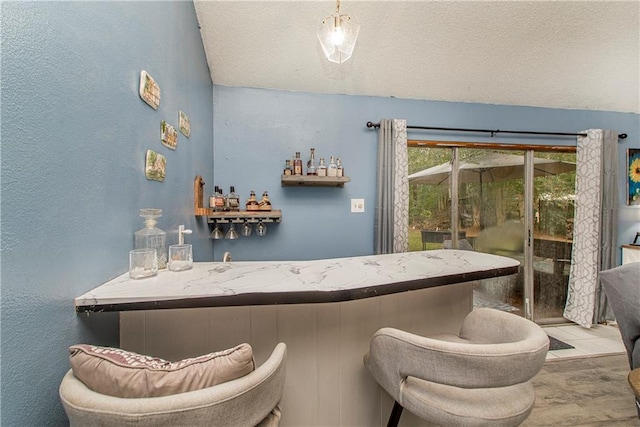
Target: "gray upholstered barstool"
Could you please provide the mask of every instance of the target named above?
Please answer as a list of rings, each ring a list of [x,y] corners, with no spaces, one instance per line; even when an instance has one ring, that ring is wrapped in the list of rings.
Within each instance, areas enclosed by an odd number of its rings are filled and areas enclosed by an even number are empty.
[[[630,369],[640,369],[640,261],[619,266],[615,268],[600,272],[599,277],[614,314],[628,355]],[[640,396],[636,401],[637,411],[640,419]]]
[[[446,334],[424,337],[391,328],[383,328],[376,332],[370,342],[370,350],[363,360],[369,372],[395,401],[388,426],[397,426],[403,407],[424,420],[438,425],[449,426],[478,426],[482,425],[503,426],[518,425],[530,414],[535,398],[532,380],[544,364],[549,343],[548,336],[537,324],[516,315],[487,308],[473,310],[465,319],[458,335]]]
[[[287,346],[280,342],[274,349],[268,360],[251,372],[241,377],[202,389],[158,397],[129,398],[117,397],[93,391],[77,378],[71,369],[64,377],[59,389],[60,397],[71,426],[195,426],[245,426],[274,427],[279,424],[280,416],[279,402],[282,396],[285,380]]]

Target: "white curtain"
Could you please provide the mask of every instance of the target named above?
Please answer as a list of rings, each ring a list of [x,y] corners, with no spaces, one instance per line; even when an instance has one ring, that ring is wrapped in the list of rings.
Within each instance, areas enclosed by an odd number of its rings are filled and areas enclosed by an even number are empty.
[[[615,248],[617,215],[618,204],[617,199],[617,132],[592,129],[585,132],[587,136],[578,136],[576,156],[576,192],[572,259],[564,317],[588,329],[592,324],[613,318],[598,280],[599,271],[614,267],[616,263],[616,252]]]
[[[375,254],[381,254],[403,252],[408,251],[408,208],[409,198],[407,141],[406,120],[394,119],[382,119],[380,123],[378,134],[377,191],[375,226]]]

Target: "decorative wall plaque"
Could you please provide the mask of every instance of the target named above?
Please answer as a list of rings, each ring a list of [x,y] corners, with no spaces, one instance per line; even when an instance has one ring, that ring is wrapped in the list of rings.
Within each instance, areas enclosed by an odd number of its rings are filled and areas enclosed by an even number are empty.
[[[143,70],[140,74],[140,78],[139,95],[148,105],[157,110],[160,102],[160,89],[158,85],[155,81],[147,72]]]
[[[151,150],[147,150],[146,154],[145,175],[148,180],[164,181],[165,177],[166,161],[166,157]]]
[[[175,150],[177,146],[177,139],[178,137],[177,132],[174,127],[169,124],[163,120],[161,123],[161,138],[162,144],[171,149]]]
[[[184,112],[183,111],[179,111],[179,128],[181,133],[187,137],[191,136],[190,135],[190,119],[188,115]]]

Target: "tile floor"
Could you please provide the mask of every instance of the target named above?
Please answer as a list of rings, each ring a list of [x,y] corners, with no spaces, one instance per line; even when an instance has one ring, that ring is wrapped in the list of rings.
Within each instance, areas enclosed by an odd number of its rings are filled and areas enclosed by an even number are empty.
[[[615,324],[609,325],[596,325],[589,329],[573,324],[568,324],[564,325],[556,325],[542,326],[546,333],[555,338],[573,346],[573,349],[569,349],[549,351],[547,355],[547,360],[571,358],[610,354],[616,354],[625,353],[625,348],[622,342],[618,328]]]

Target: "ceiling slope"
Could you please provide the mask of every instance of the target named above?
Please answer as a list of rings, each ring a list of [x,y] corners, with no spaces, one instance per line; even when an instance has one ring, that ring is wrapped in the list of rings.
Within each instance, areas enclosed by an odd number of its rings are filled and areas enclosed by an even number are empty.
[[[640,1],[613,2],[609,1],[341,1],[342,12],[356,15],[362,26],[352,59],[341,65],[331,64],[323,58],[315,33],[319,21],[336,9],[333,1],[194,1],[195,5],[207,58],[214,84],[220,85],[311,92],[512,105],[640,113]]]

